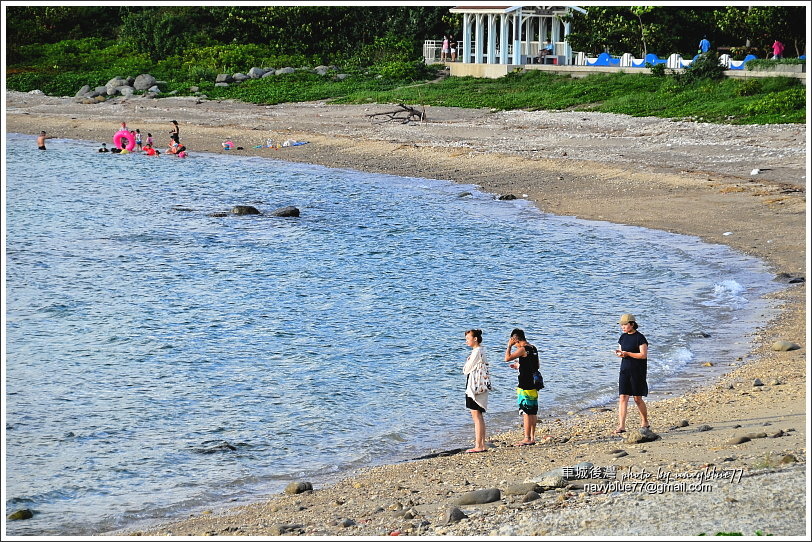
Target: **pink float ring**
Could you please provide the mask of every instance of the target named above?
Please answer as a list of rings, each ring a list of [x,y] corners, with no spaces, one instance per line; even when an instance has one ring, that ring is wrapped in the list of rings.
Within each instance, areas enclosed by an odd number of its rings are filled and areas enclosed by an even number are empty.
[[[135,147],[135,137],[132,136],[128,130],[119,130],[113,137],[113,144],[123,150],[132,151]],[[126,147],[122,141],[121,140],[126,140]]]

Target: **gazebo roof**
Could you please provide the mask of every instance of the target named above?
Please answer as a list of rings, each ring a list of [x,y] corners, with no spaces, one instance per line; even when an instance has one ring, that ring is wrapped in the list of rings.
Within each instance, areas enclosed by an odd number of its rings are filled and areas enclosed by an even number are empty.
[[[524,15],[529,16],[535,15],[542,16],[564,15],[571,10],[579,11],[583,13],[587,13],[584,9],[576,6],[456,6],[449,9],[450,13],[491,14],[508,14],[521,9]]]

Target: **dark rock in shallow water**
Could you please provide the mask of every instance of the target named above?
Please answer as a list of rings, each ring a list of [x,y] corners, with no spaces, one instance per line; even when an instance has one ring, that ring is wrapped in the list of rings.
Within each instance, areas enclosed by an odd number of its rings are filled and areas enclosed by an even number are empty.
[[[271,216],[282,217],[300,217],[300,212],[298,208],[291,206],[286,207],[280,208],[275,210],[270,213]]]
[[[202,447],[194,448],[193,451],[197,453],[204,454],[212,454],[220,452],[236,451],[237,447],[231,444],[226,441],[208,441],[203,443],[205,445]]]
[[[231,208],[231,213],[237,215],[256,215],[261,214],[259,210],[252,206],[242,205],[238,205]]]
[[[207,216],[214,217],[225,217],[230,216],[231,213],[225,212],[215,212],[211,213]]]
[[[500,200],[514,200],[518,198],[514,195],[512,194],[508,194],[506,195],[501,195],[497,198]]]
[[[24,520],[33,518],[33,512],[29,509],[22,509],[14,512],[8,515],[7,519],[11,521]]]

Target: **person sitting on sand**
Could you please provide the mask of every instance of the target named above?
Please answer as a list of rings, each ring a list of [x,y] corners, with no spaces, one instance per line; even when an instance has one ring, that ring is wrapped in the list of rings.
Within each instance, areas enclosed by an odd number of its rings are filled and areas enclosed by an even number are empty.
[[[539,368],[539,361],[537,348],[526,340],[524,330],[514,328],[508,341],[505,356],[505,362],[511,362],[509,367],[518,370],[517,402],[519,410],[523,417],[524,439],[514,445],[518,446],[534,445],[538,410],[538,391],[534,385],[534,374]]]
[[[475,443],[473,448],[466,450],[466,453],[477,453],[487,451],[485,440],[486,429],[483,415],[486,411],[489,391],[489,371],[483,348],[481,347],[482,337],[482,331],[473,329],[465,332],[466,344],[472,349],[463,368],[463,372],[466,376],[466,406],[470,411],[473,419],[475,431]],[[485,391],[476,389],[481,386],[485,386]]]
[[[649,424],[646,404],[642,398],[648,394],[647,377],[647,354],[648,344],[646,339],[641,333],[637,331],[638,325],[633,314],[623,314],[618,322],[623,332],[618,341],[616,356],[622,358],[619,377],[618,425],[613,434],[624,433],[627,412],[628,398],[632,396],[638,408],[641,418],[641,429],[649,429]]]
[[[45,140],[48,139],[54,138],[54,136],[48,136],[45,131],[41,131],[40,135],[37,137],[37,141],[38,149],[41,150],[47,150],[45,144]]]

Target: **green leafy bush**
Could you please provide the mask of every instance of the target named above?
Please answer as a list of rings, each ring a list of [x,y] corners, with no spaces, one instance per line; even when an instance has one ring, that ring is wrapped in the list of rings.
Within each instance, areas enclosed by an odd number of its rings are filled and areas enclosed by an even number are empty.
[[[91,72],[30,72],[8,75],[6,81],[8,89],[23,92],[27,92],[37,89],[42,90],[45,94],[56,96],[74,96],[83,85],[88,85],[92,88],[106,84],[111,78],[122,74],[109,70],[100,70]]]
[[[427,72],[425,64],[420,61],[391,61],[372,67],[373,71],[377,71],[380,75],[387,79],[400,81],[417,80],[425,77]]]
[[[762,85],[760,80],[756,79],[747,79],[745,80],[737,81],[737,85],[734,92],[739,96],[751,96],[762,92]]]
[[[702,80],[719,80],[724,78],[725,67],[720,64],[719,57],[717,53],[713,51],[709,51],[700,55],[686,68],[684,72],[676,75],[677,79],[684,83],[689,83]]]
[[[775,60],[771,59],[756,59],[749,61],[745,64],[745,70],[750,70],[748,71],[763,69],[768,69],[776,65],[805,65],[806,60],[795,58],[789,58],[785,59],[779,59]]]
[[[191,34],[193,30],[191,23],[187,18],[179,14],[160,10],[149,9],[131,13],[123,19],[120,31],[122,38],[133,45],[135,51],[149,56],[151,60],[157,61],[183,50],[189,46],[187,35]]]
[[[748,113],[756,115],[761,114],[783,114],[790,113],[805,107],[805,90],[802,86],[775,93],[768,94],[754,102],[746,105],[745,109]]]
[[[358,53],[349,59],[348,64],[355,67],[368,66],[379,64],[385,64],[390,62],[407,61],[415,60],[415,55],[414,46],[411,40],[405,37],[396,35],[390,32],[382,36],[376,37],[372,43],[362,45]]]
[[[666,65],[662,63],[657,64],[653,64],[646,62],[644,66],[650,70],[650,75],[656,77],[665,77],[666,73]]]

